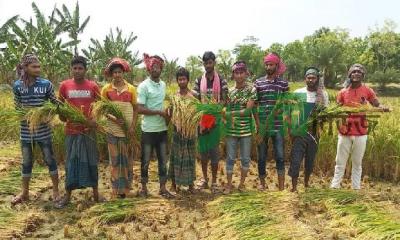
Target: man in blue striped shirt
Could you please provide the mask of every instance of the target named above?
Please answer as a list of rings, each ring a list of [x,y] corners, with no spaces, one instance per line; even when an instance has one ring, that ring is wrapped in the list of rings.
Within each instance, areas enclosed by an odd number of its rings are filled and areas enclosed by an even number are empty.
[[[58,184],[58,173],[57,164],[53,153],[51,137],[51,129],[47,123],[41,123],[32,133],[30,130],[27,122],[21,120],[20,135],[22,155],[22,193],[15,197],[12,201],[13,205],[29,200],[29,184],[32,172],[33,164],[33,145],[38,144],[41,149],[43,155],[44,161],[48,167],[53,185],[53,201],[57,201],[59,197]],[[15,81],[13,88],[15,105],[17,109],[28,109],[42,106],[47,101],[57,102],[52,83],[48,80],[39,77],[40,75],[40,64],[38,58],[32,54],[28,54],[23,57],[21,62],[17,68],[17,72],[19,79]]]
[[[258,113],[256,116],[257,131],[264,133],[263,140],[258,146],[258,169],[260,181],[260,190],[266,190],[266,184],[265,180],[266,174],[266,161],[268,149],[268,139],[272,138],[274,149],[274,155],[278,176],[279,191],[284,189],[284,176],[285,172],[284,159],[284,138],[282,128],[283,123],[282,114],[277,114],[273,111],[275,107],[277,99],[289,90],[288,82],[281,77],[287,68],[276,53],[270,53],[264,58],[264,62],[267,75],[260,78],[255,81],[254,86],[257,92],[257,97]],[[267,129],[260,129],[261,126]],[[272,124],[270,124],[270,119],[272,120]]]

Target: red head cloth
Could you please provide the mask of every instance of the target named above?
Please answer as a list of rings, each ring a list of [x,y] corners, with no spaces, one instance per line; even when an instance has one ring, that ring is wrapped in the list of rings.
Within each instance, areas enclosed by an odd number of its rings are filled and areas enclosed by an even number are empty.
[[[149,56],[148,54],[144,53],[144,58],[143,60],[147,70],[148,71],[150,72],[152,68],[155,64],[158,64],[162,71],[164,64],[164,62],[160,57],[156,56]]]
[[[116,57],[114,58],[112,58],[107,65],[104,71],[104,74],[107,76],[111,76],[112,73],[110,71],[111,66],[116,65],[120,65],[124,73],[125,72],[130,72],[131,70],[129,63],[124,59]]]
[[[245,63],[243,62],[239,62],[235,63],[232,67],[232,72],[239,71],[239,70],[242,71],[247,72],[247,67]]]
[[[268,55],[264,57],[264,63],[271,62],[277,64],[276,76],[277,75],[282,75],[286,70],[286,66],[283,62],[280,57],[273,53],[269,53]]]

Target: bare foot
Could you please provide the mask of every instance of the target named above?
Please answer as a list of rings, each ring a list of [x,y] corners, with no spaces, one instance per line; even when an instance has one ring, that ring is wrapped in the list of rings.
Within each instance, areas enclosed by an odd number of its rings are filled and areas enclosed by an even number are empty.
[[[13,206],[24,202],[29,201],[29,197],[28,195],[20,194],[16,196],[11,200],[11,205],[13,205]]]
[[[54,202],[54,207],[58,209],[61,209],[65,207],[69,204],[70,200],[68,197],[63,197],[62,199],[55,203]]]
[[[52,199],[53,197],[53,202],[57,202],[61,200],[61,199],[58,189],[57,191],[53,191],[53,192]]]
[[[232,186],[228,186],[224,189],[223,194],[227,195],[231,193],[232,191]]]
[[[148,197],[148,192],[147,188],[142,188],[139,192],[139,196],[144,197]]]
[[[269,188],[265,185],[260,184],[258,188],[259,191],[264,191],[268,189]]]
[[[243,184],[239,184],[238,189],[241,193],[242,192],[245,190],[245,185]]]
[[[167,199],[170,199],[175,197],[175,196],[165,189],[161,190],[160,190],[159,194],[163,197]]]
[[[197,184],[198,188],[201,189],[207,189],[209,188],[208,184],[208,180],[206,179],[201,179]]]

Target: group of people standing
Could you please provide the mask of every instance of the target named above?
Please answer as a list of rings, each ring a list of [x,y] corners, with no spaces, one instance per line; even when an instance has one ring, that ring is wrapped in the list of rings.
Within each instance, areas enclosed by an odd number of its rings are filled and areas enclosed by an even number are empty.
[[[22,192],[12,200],[13,205],[29,200],[29,184],[33,163],[32,145],[37,144],[41,148],[44,160],[49,169],[53,185],[53,200],[56,207],[61,208],[68,204],[73,190],[89,187],[93,188],[93,197],[96,202],[104,199],[98,192],[98,156],[96,140],[96,130],[98,126],[92,112],[93,103],[101,99],[106,99],[118,105],[124,115],[126,122],[108,113],[106,129],[111,177],[112,197],[117,198],[124,198],[131,195],[133,175],[133,160],[135,152],[131,149],[122,126],[127,123],[129,135],[135,135],[138,115],[142,115],[141,120],[141,135],[140,196],[148,196],[149,164],[154,149],[157,158],[160,189],[159,194],[167,198],[175,196],[165,186],[170,178],[173,192],[179,191],[181,186],[187,186],[190,192],[195,191],[196,169],[196,145],[206,144],[221,125],[225,130],[227,183],[223,192],[229,194],[233,189],[232,179],[234,165],[239,149],[241,166],[241,174],[238,190],[244,190],[251,159],[252,136],[257,136],[258,169],[261,190],[267,189],[266,178],[266,164],[268,148],[268,139],[272,140],[274,156],[276,163],[279,190],[284,190],[285,175],[283,121],[287,121],[282,115],[274,113],[274,107],[281,97],[289,91],[288,82],[282,78],[286,68],[280,57],[274,53],[270,53],[264,57],[266,75],[252,82],[248,80],[249,74],[245,61],[238,61],[233,64],[231,77],[235,84],[230,90],[226,79],[215,70],[216,56],[211,52],[205,52],[202,58],[205,70],[204,74],[196,79],[193,84],[193,90],[189,89],[190,74],[184,67],[176,71],[176,79],[179,89],[175,96],[185,99],[196,99],[203,104],[211,101],[224,107],[221,113],[221,121],[217,120],[206,126],[207,118],[202,118],[199,127],[198,136],[190,138],[185,137],[174,129],[171,144],[170,158],[167,159],[168,127],[173,109],[166,109],[164,103],[166,96],[166,83],[160,79],[164,64],[162,57],[145,55],[143,61],[149,76],[136,87],[124,80],[124,73],[131,71],[129,64],[122,58],[112,58],[105,68],[104,74],[110,81],[101,90],[95,81],[86,79],[87,62],[85,58],[76,55],[71,62],[72,78],[61,82],[57,98],[51,82],[40,77],[40,63],[38,58],[31,54],[25,55],[17,68],[19,79],[13,84],[16,108],[40,107],[47,101],[57,104],[68,103],[82,110],[87,119],[87,124],[74,123],[68,116],[60,116],[60,120],[66,121],[65,130],[66,138],[65,185],[66,193],[64,197],[60,197],[58,187],[58,171],[52,148],[50,125],[42,123],[34,132],[30,131],[26,121],[21,121],[22,177]],[[340,128],[335,171],[331,187],[338,189],[350,154],[352,161],[352,181],[354,189],[360,189],[361,165],[367,138],[365,115],[349,116],[347,124]],[[304,158],[304,184],[308,187],[318,146],[319,136],[317,127],[311,122],[303,132],[292,131],[292,146],[289,173],[292,179],[292,191],[296,191],[301,163]],[[328,96],[317,68],[311,67],[305,71],[305,87],[294,91],[303,97],[304,110],[301,114],[301,122],[309,122],[315,112],[321,110],[328,105]],[[380,105],[373,90],[361,83],[367,71],[362,65],[354,64],[349,71],[350,85],[338,92],[337,103],[346,106],[359,107],[368,102],[376,107]],[[200,152],[202,177],[196,186],[201,189],[211,188],[213,192],[218,191],[217,176],[219,166],[220,152],[219,143]],[[211,186],[208,174],[209,162],[211,166]],[[265,120],[274,114],[272,125]]]

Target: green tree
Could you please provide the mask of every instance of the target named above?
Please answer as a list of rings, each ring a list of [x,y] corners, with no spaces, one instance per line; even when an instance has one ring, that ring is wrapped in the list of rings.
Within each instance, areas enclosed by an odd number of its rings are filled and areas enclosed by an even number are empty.
[[[380,88],[385,89],[387,84],[390,83],[398,82],[399,74],[397,70],[400,64],[400,34],[395,32],[397,25],[393,21],[387,20],[381,28],[377,27],[367,36],[368,48],[369,57],[370,55],[373,60],[368,66],[371,73],[370,80],[379,84]]]
[[[68,75],[69,71],[69,66],[64,63],[69,62],[72,55],[69,50],[76,43],[73,41],[64,42],[60,36],[63,32],[62,26],[60,25],[55,17],[56,7],[47,18],[40,10],[36,4],[32,2],[32,7],[35,17],[33,22],[32,18],[28,21],[20,18],[14,17],[7,22],[7,32],[5,40],[7,46],[1,50],[1,57],[7,62],[2,64],[6,70],[4,70],[6,77],[10,76],[9,72],[13,72],[17,63],[22,56],[28,53],[33,53],[37,54],[41,62],[43,76],[46,77],[55,82]],[[9,83],[12,79],[8,79],[5,80]]]
[[[284,49],[284,45],[280,43],[273,43],[267,50],[268,54],[269,53],[273,52],[279,55],[279,56],[283,56],[282,55]]]
[[[297,40],[296,41],[288,43],[284,48],[282,52],[282,56],[283,60],[287,67],[287,72],[286,70],[287,78],[287,79],[291,81],[295,81],[302,80],[303,78],[303,73],[305,69],[309,64],[310,66],[309,59],[309,58],[306,52],[304,45],[301,41]]]
[[[242,41],[242,43],[236,45],[234,49],[233,48],[233,52],[236,56],[236,61],[241,60],[245,61],[247,63],[249,71],[250,71],[251,77],[253,79],[257,78],[265,74],[265,70],[263,60],[264,54],[265,54],[261,47],[258,44],[258,39],[252,36],[249,36]]]
[[[189,72],[190,74],[190,78],[193,80],[197,78],[198,77],[200,77],[203,71],[203,64],[201,58],[202,57],[191,55],[193,56],[189,56],[186,60],[185,67]]]
[[[168,59],[163,53],[164,65],[164,66],[161,78],[165,81],[170,82],[174,80],[175,78],[176,71],[177,71],[179,67],[177,61],[178,63],[178,58],[172,59]]]
[[[229,50],[220,50],[222,49],[218,50],[217,59],[217,68],[220,74],[227,80],[229,80],[231,77],[231,71],[234,60]]]
[[[63,4],[62,7],[62,12],[58,9],[56,9],[56,11],[61,20],[57,23],[61,25],[62,25],[64,30],[69,33],[69,37],[75,42],[74,49],[74,53],[76,57],[78,54],[78,43],[79,45],[80,41],[78,38],[79,34],[81,34],[84,30],[88,23],[90,19],[90,16],[86,17],[82,24],[81,23],[79,4],[77,1],[76,4],[75,8],[73,12],[70,12],[68,8]]]
[[[138,55],[138,51],[132,52],[131,48],[133,43],[138,38],[131,32],[126,38],[123,34],[121,29],[116,28],[116,35],[113,31],[112,28],[103,41],[98,40],[91,38],[91,43],[88,48],[82,50],[85,56],[90,61],[89,73],[92,77],[97,78],[100,80],[104,80],[103,73],[104,68],[110,59],[114,57],[119,57],[125,59],[130,63],[131,67],[133,67],[141,63],[141,59],[139,59]],[[131,79],[134,78],[134,72],[127,76]]]
[[[349,38],[348,32],[342,29],[339,29],[332,31],[327,28],[322,28],[318,30],[312,35],[305,37],[303,42],[304,42],[306,51],[309,55],[311,60],[310,63],[315,66],[319,67],[322,72],[324,80],[326,86],[332,87],[338,82],[339,78],[346,70],[346,66],[344,62],[344,54],[345,44]]]

